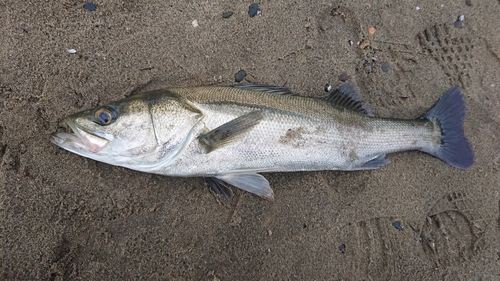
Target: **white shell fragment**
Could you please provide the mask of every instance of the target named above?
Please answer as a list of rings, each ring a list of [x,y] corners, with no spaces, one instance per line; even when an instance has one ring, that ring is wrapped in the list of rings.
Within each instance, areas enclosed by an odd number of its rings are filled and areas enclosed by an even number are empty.
[[[330,84],[326,84],[324,87],[324,91],[326,92],[330,92],[332,90],[332,86]]]
[[[192,21],[192,26],[195,28],[199,26],[198,22],[196,19]]]
[[[422,8],[418,7],[420,6],[416,6],[415,10],[416,9],[418,11]]]
[[[77,51],[74,49],[68,49],[67,52],[71,54],[75,54]]]
[[[465,20],[465,16],[462,14],[460,15],[459,15],[457,20],[461,22],[463,22]]]

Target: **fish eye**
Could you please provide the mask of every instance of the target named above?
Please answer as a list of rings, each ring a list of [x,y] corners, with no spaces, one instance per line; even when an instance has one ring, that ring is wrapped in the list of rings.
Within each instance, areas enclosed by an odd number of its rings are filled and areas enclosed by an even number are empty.
[[[118,113],[116,109],[110,106],[102,106],[95,111],[93,121],[98,124],[104,126],[109,125],[113,123],[117,120],[118,116]]]

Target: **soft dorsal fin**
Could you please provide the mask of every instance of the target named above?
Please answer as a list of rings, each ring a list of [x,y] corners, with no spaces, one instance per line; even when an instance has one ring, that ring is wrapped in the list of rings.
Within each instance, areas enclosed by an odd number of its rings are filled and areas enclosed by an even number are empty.
[[[253,111],[232,120],[198,137],[201,144],[206,147],[207,153],[208,153],[233,141],[252,128],[256,125],[259,124],[263,117],[263,113],[260,111]]]
[[[246,83],[242,83],[244,84],[240,84],[234,85],[231,87],[247,90],[253,91],[264,92],[282,95],[297,95],[293,93],[286,87],[276,86],[272,85],[260,84]]]
[[[370,109],[361,99],[360,94],[356,90],[351,82],[346,82],[340,86],[340,87],[325,95],[321,98],[334,104],[356,112],[358,112],[369,116],[373,116],[373,115]]]

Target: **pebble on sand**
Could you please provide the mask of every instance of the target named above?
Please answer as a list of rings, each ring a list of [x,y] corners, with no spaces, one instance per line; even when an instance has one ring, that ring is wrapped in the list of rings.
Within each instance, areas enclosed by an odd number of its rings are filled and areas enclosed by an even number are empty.
[[[233,12],[229,12],[231,11],[227,12],[224,12],[222,15],[222,17],[226,19],[227,18],[231,17],[233,14]]]
[[[392,221],[392,226],[399,230],[399,231],[403,231],[403,226],[402,226],[400,221],[394,221],[393,223]]]
[[[260,11],[258,4],[256,3],[254,3],[249,6],[248,15],[252,18],[257,15],[261,14],[261,9]]]
[[[341,253],[345,253],[346,247],[346,245],[344,244],[340,244],[338,247],[338,248]]]
[[[382,62],[381,64],[381,68],[383,72],[388,72],[390,68],[390,64],[387,62]]]
[[[461,28],[463,25],[464,20],[465,22],[465,18],[464,14],[460,14],[457,18],[457,19],[454,24],[454,27],[457,28]]]
[[[341,82],[345,82],[351,79],[351,75],[350,77],[346,72],[341,73],[338,77],[338,78]]]
[[[237,72],[234,77],[235,77],[235,82],[239,83],[240,82],[244,79],[246,75],[246,71],[242,70],[241,70]]]
[[[91,2],[86,3],[84,5],[84,9],[88,10],[89,11],[95,11],[97,6],[93,3]]]

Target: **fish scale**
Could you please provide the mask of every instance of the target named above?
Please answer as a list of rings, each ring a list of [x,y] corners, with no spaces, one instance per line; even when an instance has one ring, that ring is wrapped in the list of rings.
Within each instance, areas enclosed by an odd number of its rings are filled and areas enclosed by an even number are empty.
[[[358,162],[365,163],[376,156],[392,152],[415,149],[425,146],[438,145],[440,132],[435,130],[432,122],[420,120],[409,121],[405,120],[377,119],[348,111],[337,111],[331,106],[331,112],[327,113],[331,119],[338,122],[325,122],[321,119],[313,119],[310,115],[286,114],[274,109],[264,108],[246,108],[239,104],[222,106],[210,104],[194,104],[207,116],[218,116],[217,111],[232,112],[232,114],[224,114],[224,118],[217,118],[209,117],[203,120],[209,128],[214,128],[252,110],[262,110],[267,112],[261,123],[252,129],[252,132],[246,135],[229,147],[222,148],[205,155],[198,152],[195,141],[184,157],[213,164],[203,166],[192,173],[203,175],[212,175],[223,174],[230,169],[239,170],[247,169],[259,171],[304,171],[321,169],[326,170],[351,170],[358,169]],[[303,132],[288,142],[279,141],[290,131],[298,128],[303,128]],[[167,167],[172,174],[182,174],[186,168],[180,164]],[[314,130],[320,124],[325,128],[321,134],[315,134]],[[349,155],[351,151],[355,151],[358,161],[353,161]],[[347,126],[338,121],[347,119],[351,126]],[[301,166],[294,165],[297,159],[301,159]],[[301,141],[300,145],[294,145],[293,141]],[[356,127],[363,127],[365,130],[359,131]],[[364,125],[353,125],[356,121]],[[234,107],[231,111],[224,107]],[[367,128],[381,128],[377,129],[366,130]],[[241,150],[242,154],[233,153]],[[287,108],[286,104],[280,108]]]

